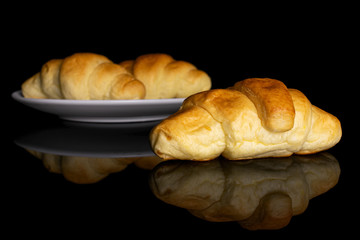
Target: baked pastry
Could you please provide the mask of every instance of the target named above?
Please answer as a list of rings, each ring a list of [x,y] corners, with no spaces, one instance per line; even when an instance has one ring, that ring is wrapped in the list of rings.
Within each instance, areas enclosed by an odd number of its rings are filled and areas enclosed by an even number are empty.
[[[204,71],[198,70],[195,66],[188,62],[175,60],[170,56],[166,54],[149,54],[140,56],[134,60],[129,60],[121,62],[120,65],[126,68],[137,79],[143,82],[146,88],[146,94],[145,99],[174,98],[184,98],[201,91],[209,90],[211,87],[211,79]]]
[[[253,78],[236,83],[231,89],[215,89],[192,95],[184,101],[180,110],[163,121],[153,129],[150,135],[151,144],[154,152],[161,158],[166,159],[207,160],[213,159],[222,154],[225,158],[233,160],[267,157],[285,157],[294,154],[309,154],[325,150],[334,146],[340,140],[342,133],[340,122],[336,117],[312,105],[303,93],[294,89],[287,89],[285,85],[278,80]]]
[[[212,161],[207,162],[187,161],[166,161],[155,167],[151,173],[149,180],[151,190],[157,198],[169,204],[186,209],[195,216],[208,221],[219,222],[236,221],[243,227],[250,230],[265,229],[277,229],[285,227],[290,221],[293,216],[303,213],[309,204],[309,200],[326,192],[337,184],[340,174],[339,162],[330,154],[325,152],[306,156],[294,156],[276,159],[272,158],[243,161],[229,161],[220,157]]]
[[[263,126],[270,131],[275,132],[282,132],[287,131],[293,128],[295,115],[295,111],[292,97],[284,83],[275,79],[259,78],[252,78],[237,82],[232,88],[243,93],[254,103],[259,117]]]
[[[22,90],[24,97],[29,98],[71,99],[80,100],[134,99],[184,98],[201,91],[208,90],[211,88],[211,81],[208,75],[191,64],[183,61],[175,61],[171,56],[164,54],[151,54],[143,55],[134,60],[125,61],[119,64],[114,63],[104,56],[98,54],[88,53],[77,53],[64,59],[53,59],[44,64],[40,72],[30,78],[22,84]]]
[[[64,59],[54,59],[49,61],[42,66],[41,71],[30,78],[22,84],[22,92],[25,98],[40,98],[63,99],[88,100],[123,99],[142,99],[145,95],[145,87],[141,81],[135,79],[132,75],[128,73],[124,67],[114,63],[104,56],[91,53],[76,53]]]

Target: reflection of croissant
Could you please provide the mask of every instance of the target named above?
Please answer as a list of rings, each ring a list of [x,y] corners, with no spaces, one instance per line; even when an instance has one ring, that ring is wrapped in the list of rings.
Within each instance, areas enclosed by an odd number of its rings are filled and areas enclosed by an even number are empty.
[[[151,174],[150,183],[151,188],[156,197],[167,203],[187,209],[194,215],[205,220],[217,222],[237,221],[244,227],[248,229],[278,229],[287,225],[293,216],[304,212],[308,206],[309,200],[331,189],[338,181],[340,173],[340,168],[336,159],[327,152],[314,155],[304,156],[292,156],[288,158],[271,159],[273,158],[242,161],[229,161],[220,158],[210,162],[182,161],[166,161],[155,167]]]
[[[287,89],[282,82],[271,79],[248,79],[237,83],[232,89],[219,89],[207,91],[193,95],[184,101],[182,108],[176,113],[163,121],[152,130],[150,137],[154,152],[162,158],[167,159],[178,159],[207,160],[215,158],[221,154],[228,159],[244,159],[262,157],[274,157],[289,156],[294,153],[301,154],[309,154],[324,150],[333,146],[340,140],[342,132],[339,120],[332,115],[312,105],[306,97],[300,91],[293,89]]]
[[[27,151],[36,157],[42,160],[43,163],[47,170],[54,173],[63,174],[64,178],[71,182],[79,184],[86,184],[95,183],[105,178],[112,173],[123,171],[129,164],[134,163],[138,167],[149,170],[161,162],[161,159],[156,156],[125,158],[97,158],[93,157],[71,156],[64,156],[45,153],[27,149]]]
[[[146,99],[171,98],[180,98],[187,97],[198,92],[208,90],[211,88],[211,81],[208,75],[204,72],[198,69],[193,65],[184,61],[175,61],[171,56],[164,54],[147,54],[139,57],[135,60],[127,60],[119,64],[123,66],[138,79],[143,82],[146,88]]]
[[[90,53],[78,53],[63,59],[57,59],[51,60],[44,64],[40,72],[36,74],[25,82],[22,86],[23,95],[28,98],[45,98],[64,99],[87,100],[122,99],[142,99],[145,95],[145,86],[138,80],[137,80],[121,66],[112,62],[104,56]]]

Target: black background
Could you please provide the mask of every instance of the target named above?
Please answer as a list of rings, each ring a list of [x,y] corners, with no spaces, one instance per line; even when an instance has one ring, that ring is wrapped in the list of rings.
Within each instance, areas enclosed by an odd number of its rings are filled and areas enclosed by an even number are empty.
[[[6,137],[3,159],[4,186],[5,192],[2,196],[6,201],[2,209],[8,213],[3,216],[7,223],[1,227],[13,234],[79,236],[99,234],[121,237],[128,233],[138,236],[145,233],[149,236],[166,237],[182,235],[203,237],[221,234],[226,237],[259,236],[295,236],[312,233],[332,234],[352,231],[357,224],[358,212],[354,201],[358,182],[356,178],[356,157],[351,136],[359,130],[354,130],[355,117],[353,111],[358,102],[353,91],[358,87],[354,85],[357,76],[347,76],[355,66],[351,58],[356,55],[353,45],[355,35],[350,25],[353,21],[350,7],[326,6],[288,6],[287,12],[279,9],[275,11],[265,6],[261,10],[256,6],[249,9],[241,6],[214,6],[210,10],[204,6],[196,9],[190,4],[177,4],[158,11],[152,9],[160,6],[139,4],[132,6],[101,5],[89,9],[62,3],[61,6],[46,7],[46,11],[37,7],[28,9],[20,22],[6,23],[21,16],[14,11],[15,5],[7,9],[13,13],[11,19],[1,19],[4,24],[3,47],[5,55],[2,71],[6,75],[2,80],[4,88],[3,121],[3,132]],[[39,161],[13,143],[15,138],[33,127],[44,127],[60,122],[57,118],[28,108],[14,101],[10,96],[13,91],[20,89],[21,83],[40,70],[43,63],[54,58],[63,58],[77,52],[92,52],[102,54],[116,62],[134,58],[142,54],[162,52],[172,55],[175,59],[189,61],[202,70],[206,71],[212,79],[213,88],[224,88],[248,77],[267,77],[279,79],[289,87],[301,90],[313,104],[337,116],[342,123],[343,135],[341,142],[329,151],[338,159],[342,172],[338,185],[327,193],[312,200],[306,212],[293,218],[289,226],[279,231],[265,231],[251,232],[244,230],[236,223],[211,223],[195,218],[184,210],[165,204],[153,197],[147,186],[148,171],[131,167],[94,185],[75,185],[65,181],[61,176],[48,173]]]

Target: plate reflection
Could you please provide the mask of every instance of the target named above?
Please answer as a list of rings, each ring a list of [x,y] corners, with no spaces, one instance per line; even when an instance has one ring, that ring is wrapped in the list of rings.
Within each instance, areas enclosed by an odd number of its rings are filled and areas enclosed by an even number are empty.
[[[16,144],[24,148],[46,153],[65,156],[104,157],[118,158],[119,157],[130,157],[155,156],[151,148],[148,135],[151,130],[158,122],[131,123],[127,124],[97,124],[69,122],[64,121],[62,124],[38,129],[34,129],[27,133],[19,137],[15,141]]]
[[[110,174],[122,171],[130,164],[134,164],[138,167],[150,170],[162,160],[153,153],[149,142],[148,135],[151,128],[158,122],[151,122],[127,124],[91,124],[64,122],[62,125],[34,130],[17,138],[15,143],[25,149],[31,154],[42,161],[44,165],[49,172],[61,174],[70,182],[81,184],[86,184],[95,183],[105,178]]]

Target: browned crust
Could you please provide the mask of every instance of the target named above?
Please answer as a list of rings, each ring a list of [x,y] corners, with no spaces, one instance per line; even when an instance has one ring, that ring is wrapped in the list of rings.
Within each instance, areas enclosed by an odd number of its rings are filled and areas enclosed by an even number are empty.
[[[264,127],[273,132],[285,132],[293,128],[295,116],[295,110],[292,99],[285,84],[278,80],[267,78],[250,78],[237,82],[232,88],[245,94],[254,104]]]

